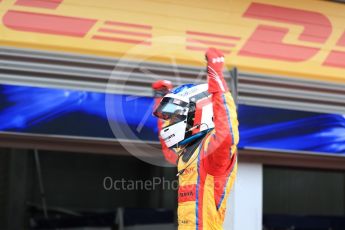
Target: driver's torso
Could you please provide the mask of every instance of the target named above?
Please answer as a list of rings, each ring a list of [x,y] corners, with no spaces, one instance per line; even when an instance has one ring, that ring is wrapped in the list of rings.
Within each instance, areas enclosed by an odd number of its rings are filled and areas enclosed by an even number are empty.
[[[207,159],[207,150],[211,137],[214,133],[214,130],[205,136],[186,162],[181,159],[178,162],[178,171],[184,170],[183,172],[179,177],[178,204],[178,229],[181,230],[197,229],[212,230],[223,230],[222,226],[224,221],[227,199],[231,188],[235,179],[237,170],[237,153],[233,154],[231,162],[223,174],[219,176],[214,176],[208,173],[207,172],[204,164]]]

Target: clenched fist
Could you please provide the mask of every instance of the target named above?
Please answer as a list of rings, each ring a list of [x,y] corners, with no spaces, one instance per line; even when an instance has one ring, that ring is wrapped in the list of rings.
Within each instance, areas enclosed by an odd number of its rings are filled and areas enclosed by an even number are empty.
[[[161,98],[165,96],[166,94],[170,92],[173,87],[172,83],[170,81],[166,80],[158,80],[152,84],[153,93],[155,98]]]

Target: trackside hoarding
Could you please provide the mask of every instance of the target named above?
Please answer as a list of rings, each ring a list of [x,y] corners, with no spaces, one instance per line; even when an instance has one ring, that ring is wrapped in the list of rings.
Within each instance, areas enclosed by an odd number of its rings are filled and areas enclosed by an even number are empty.
[[[72,90],[6,85],[0,85],[0,131],[31,134],[62,135],[67,137],[92,138],[102,138],[110,140],[114,138],[145,142],[150,141],[158,141],[156,119],[151,114],[154,102],[151,97],[137,97],[125,95],[109,94]],[[239,148],[265,149],[304,152],[311,152],[317,154],[330,154],[345,155],[345,116],[337,114],[326,114],[260,107],[244,105],[239,105],[238,111],[239,119],[240,139]],[[111,107],[106,108],[107,100],[113,102]],[[110,122],[116,124],[116,129],[111,129]],[[109,110],[115,112],[109,114]]]
[[[184,65],[200,65],[205,48],[212,46],[221,49],[227,56],[227,67],[237,66],[240,70],[300,77],[331,82],[345,83],[345,5],[326,1],[296,0],[287,1],[275,0],[232,0],[206,1],[202,0],[180,1],[151,1],[131,0],[127,1],[95,0],[0,0],[0,46],[6,46],[53,51],[60,51],[91,55],[110,56],[119,58],[146,59],[151,61],[169,63],[173,60],[174,63]]]

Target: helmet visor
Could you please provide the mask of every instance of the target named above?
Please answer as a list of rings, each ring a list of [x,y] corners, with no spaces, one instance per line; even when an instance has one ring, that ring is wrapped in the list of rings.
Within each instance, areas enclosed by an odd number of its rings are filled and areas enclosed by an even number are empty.
[[[181,100],[174,98],[163,98],[159,105],[155,110],[153,114],[157,117],[164,120],[169,121],[169,125],[175,124],[186,119],[188,110],[188,103],[185,102]]]

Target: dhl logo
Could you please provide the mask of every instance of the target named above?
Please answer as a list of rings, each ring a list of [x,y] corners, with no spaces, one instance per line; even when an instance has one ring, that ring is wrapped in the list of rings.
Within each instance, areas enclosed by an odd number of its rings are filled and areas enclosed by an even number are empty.
[[[86,36],[92,28],[97,23],[96,19],[68,17],[51,13],[49,14],[35,13],[28,11],[9,10],[3,17],[3,24],[8,28],[15,30],[49,34],[58,35],[78,37],[82,38]],[[135,44],[150,45],[152,43],[145,41],[149,38],[151,38],[151,34],[152,26],[112,21],[105,21],[100,29],[92,36],[92,39],[113,42],[119,42]],[[50,9],[54,10],[61,4],[63,0],[16,0],[15,5],[30,7]],[[131,35],[136,38],[130,39],[122,37],[121,35]],[[97,34],[97,32],[101,32],[108,35]],[[133,27],[136,31],[132,31]]]
[[[185,50],[199,52],[203,52],[207,47],[212,46],[221,49],[224,53],[229,54],[236,48],[238,51],[237,56],[275,60],[293,63],[307,61],[317,55],[332,34],[332,24],[327,16],[319,12],[316,12],[255,2],[251,2],[248,7],[242,15],[242,18],[252,20],[259,20],[260,22],[252,32],[249,37],[240,37],[233,34],[223,34],[213,33],[206,31],[198,31],[188,28],[185,31]],[[133,44],[145,46],[150,46],[154,45],[151,41],[155,27],[150,25],[129,22],[108,20],[102,21],[94,18],[70,17],[55,14],[54,11],[62,4],[64,0],[16,0],[13,7],[20,6],[25,7],[26,10],[22,10],[10,9],[4,13],[2,20],[4,26],[12,30],[24,32],[30,32],[60,36],[67,36],[79,38],[87,37],[93,40],[100,40],[105,42],[109,42]],[[320,65],[333,68],[345,68],[345,27],[344,31],[337,41],[333,48],[330,49]],[[289,25],[297,25],[303,28],[297,39],[302,42],[307,42],[308,45],[292,44],[284,41],[284,38],[290,33],[289,29]],[[43,13],[31,12],[34,8],[44,9],[51,12]],[[277,22],[286,24],[286,27],[282,26],[273,26],[265,22]],[[239,42],[244,40],[241,47],[237,47]],[[97,29],[93,29],[97,23]],[[0,0],[0,4],[4,1]]]

